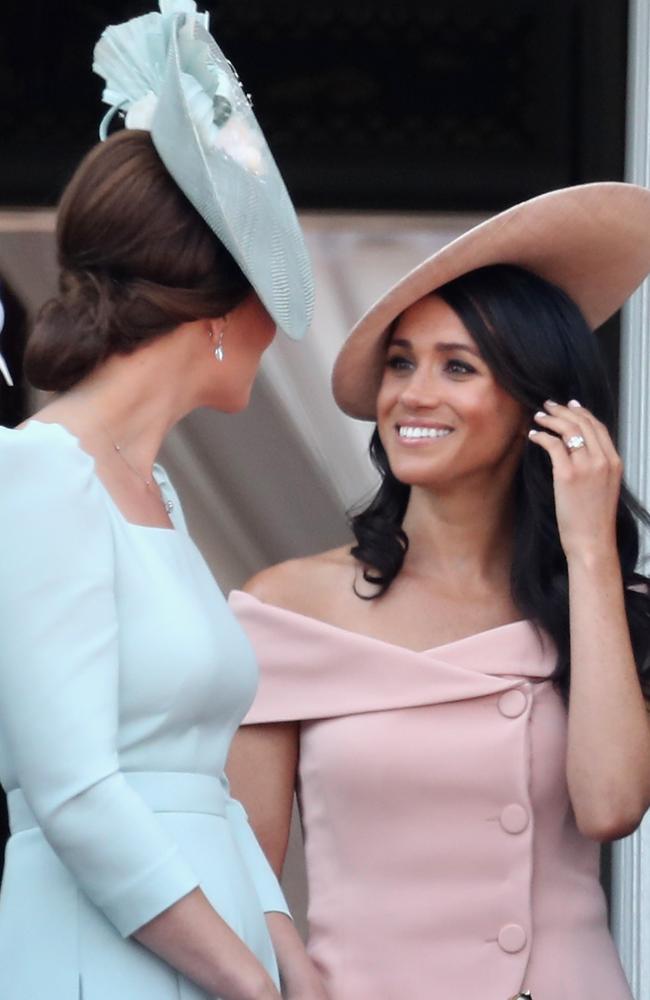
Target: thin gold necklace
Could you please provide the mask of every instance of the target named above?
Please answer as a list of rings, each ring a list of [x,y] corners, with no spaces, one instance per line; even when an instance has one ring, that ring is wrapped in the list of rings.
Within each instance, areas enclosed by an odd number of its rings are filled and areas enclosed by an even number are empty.
[[[131,463],[122,450],[120,445],[115,441],[108,429],[105,425],[101,424],[104,431],[112,445],[114,450],[120,457],[126,465],[129,470],[143,483],[148,491],[156,496],[163,506],[167,515],[170,516],[174,509],[174,502],[170,499],[165,499],[162,494],[160,488],[153,478],[147,478],[141,474],[137,468]]]

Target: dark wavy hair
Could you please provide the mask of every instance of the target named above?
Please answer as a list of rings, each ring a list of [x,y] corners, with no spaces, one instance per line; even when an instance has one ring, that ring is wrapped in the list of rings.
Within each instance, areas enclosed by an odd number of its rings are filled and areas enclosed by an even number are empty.
[[[451,307],[469,332],[498,383],[532,415],[548,398],[564,402],[575,397],[613,432],[614,424],[613,398],[596,339],[576,303],[562,290],[529,271],[513,265],[499,264],[474,270],[437,289],[435,293]],[[550,634],[558,651],[555,679],[566,697],[570,679],[570,654],[568,572],[556,520],[551,466],[547,455],[537,446],[527,441],[515,478],[514,556],[511,571],[511,594],[520,613]],[[381,477],[380,488],[368,506],[350,519],[356,542],[351,553],[363,568],[363,579],[375,586],[369,600],[384,594],[401,571],[409,540],[402,526],[411,488],[394,477],[376,427],[370,443],[370,456]],[[625,602],[634,653],[644,693],[650,696],[650,601],[647,578],[636,572],[639,549],[638,521],[650,525],[650,517],[623,484],[616,514],[618,550],[625,588]]]

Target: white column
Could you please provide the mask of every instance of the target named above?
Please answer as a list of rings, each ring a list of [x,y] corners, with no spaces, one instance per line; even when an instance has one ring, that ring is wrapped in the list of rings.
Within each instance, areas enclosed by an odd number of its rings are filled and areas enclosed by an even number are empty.
[[[650,509],[650,292],[647,283],[630,300],[623,314],[621,353],[621,379],[620,442],[628,484],[644,505]],[[612,916],[614,934],[635,998],[646,1000],[650,997],[650,819],[646,818],[640,830],[614,846]],[[650,5],[647,0],[630,0],[629,17],[629,49],[627,143],[627,180],[650,187]],[[650,540],[646,531],[642,540],[642,554],[650,555]]]

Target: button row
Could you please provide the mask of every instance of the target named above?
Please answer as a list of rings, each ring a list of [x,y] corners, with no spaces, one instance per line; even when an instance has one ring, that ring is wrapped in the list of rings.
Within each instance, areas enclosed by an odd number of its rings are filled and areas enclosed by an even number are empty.
[[[499,817],[500,823],[504,831],[513,835],[521,834],[526,830],[529,824],[529,813],[524,807],[517,803],[510,803],[504,807]],[[528,708],[529,701],[526,693],[522,689],[518,688],[507,691],[500,695],[497,703],[499,712],[506,718],[512,719],[520,717]],[[524,949],[527,943],[527,934],[522,926],[515,923],[503,925],[498,934],[497,941],[500,948],[506,953],[515,954]]]

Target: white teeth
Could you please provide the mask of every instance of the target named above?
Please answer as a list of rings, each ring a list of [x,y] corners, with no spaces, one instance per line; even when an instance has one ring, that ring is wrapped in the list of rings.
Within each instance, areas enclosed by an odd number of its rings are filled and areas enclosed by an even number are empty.
[[[431,438],[440,438],[448,435],[452,432],[450,428],[438,428],[419,426],[399,426],[399,436],[403,438],[418,438],[422,437]]]

